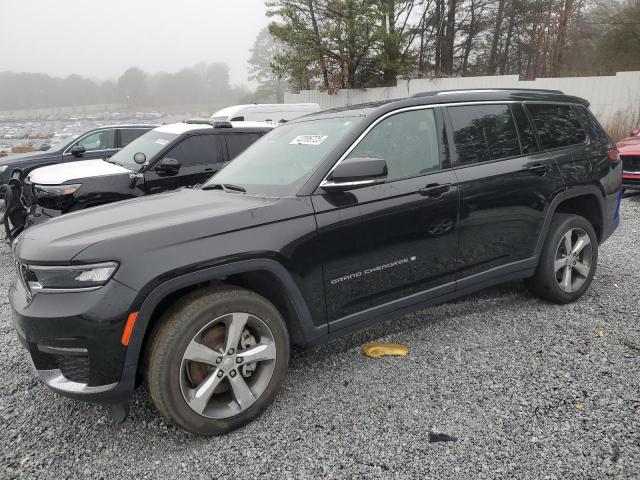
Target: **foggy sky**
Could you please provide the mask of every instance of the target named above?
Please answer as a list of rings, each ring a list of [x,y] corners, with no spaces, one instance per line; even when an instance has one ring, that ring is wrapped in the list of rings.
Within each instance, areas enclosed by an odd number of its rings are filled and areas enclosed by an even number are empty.
[[[129,67],[137,66],[150,73],[161,71],[173,72],[200,62],[225,61],[231,67],[231,84],[247,83],[247,61],[256,35],[269,21],[265,14],[264,0],[0,0],[0,71],[41,72],[56,76],[64,76],[75,73],[100,80],[115,79]]]

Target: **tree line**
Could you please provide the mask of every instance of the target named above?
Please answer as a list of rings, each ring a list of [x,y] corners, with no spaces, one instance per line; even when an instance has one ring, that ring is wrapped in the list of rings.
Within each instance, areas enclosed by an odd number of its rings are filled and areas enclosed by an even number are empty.
[[[57,78],[37,73],[24,73],[0,72],[0,108],[5,110],[98,104],[120,103],[132,106],[148,105],[153,106],[226,103],[231,99],[239,98],[248,94],[245,89],[231,87],[229,76],[229,66],[225,63],[203,63],[172,73],[162,73],[149,74],[136,67],[129,68],[116,80],[97,81],[78,75],[70,75],[64,78]]]
[[[331,92],[341,88],[357,88],[392,85],[400,78],[518,74],[523,79],[560,76],[605,75],[619,71],[640,69],[640,0],[267,0],[267,12],[273,19],[266,32],[261,32],[254,47],[251,66],[262,91],[280,99],[284,83],[293,90],[317,88]]]

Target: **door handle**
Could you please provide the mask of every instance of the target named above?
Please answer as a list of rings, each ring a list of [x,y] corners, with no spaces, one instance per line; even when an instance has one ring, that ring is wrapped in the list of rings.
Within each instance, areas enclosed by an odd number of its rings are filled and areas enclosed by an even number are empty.
[[[527,170],[539,175],[543,175],[547,173],[550,169],[551,168],[550,164],[534,164],[525,168],[527,169]]]
[[[423,196],[426,196],[432,198],[438,198],[451,189],[451,184],[442,184],[432,183],[423,188],[418,190],[418,193]]]

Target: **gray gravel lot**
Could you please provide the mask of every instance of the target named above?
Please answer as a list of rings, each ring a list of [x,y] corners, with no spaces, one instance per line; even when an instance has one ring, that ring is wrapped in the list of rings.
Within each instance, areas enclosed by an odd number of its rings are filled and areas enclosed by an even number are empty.
[[[104,407],[75,402],[55,395],[34,378],[25,353],[14,334],[6,291],[14,271],[8,247],[0,247],[0,478],[209,478],[508,478],[640,478],[640,259],[637,252],[640,229],[640,195],[623,200],[621,228],[601,249],[598,273],[588,294],[574,305],[556,306],[534,299],[518,281],[464,299],[404,317],[307,352],[294,354],[283,390],[265,414],[245,428],[222,437],[203,439],[192,436],[160,420],[143,389],[138,391],[129,420],[121,426],[111,424]],[[373,340],[406,343],[412,350],[407,358],[368,359],[359,351],[363,343]],[[438,442],[438,434],[447,434],[452,441]]]

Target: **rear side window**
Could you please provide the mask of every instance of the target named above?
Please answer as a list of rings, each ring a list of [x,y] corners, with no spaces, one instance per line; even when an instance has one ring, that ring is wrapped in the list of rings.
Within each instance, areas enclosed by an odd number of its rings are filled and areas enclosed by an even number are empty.
[[[531,154],[539,151],[539,149],[533,128],[524,108],[521,104],[512,104],[511,108],[515,119],[520,139],[521,146],[523,154]]]
[[[382,158],[386,161],[388,169],[387,181],[420,176],[440,169],[440,151],[435,117],[432,109],[421,109],[396,114],[384,119],[373,128],[351,152],[347,158],[364,157]]]
[[[449,107],[448,110],[453,128],[453,139],[457,151],[459,164],[465,165],[501,159],[520,155],[521,151],[515,124],[508,105],[478,105],[472,106]]]
[[[527,104],[527,108],[531,114],[536,129],[544,149],[551,149],[581,144],[585,142],[586,138],[586,134],[574,110],[569,105],[545,104]]]
[[[258,133],[247,133],[245,134],[231,134],[225,135],[227,144],[228,155],[228,159],[231,160],[253,143],[261,137],[262,135]]]
[[[223,161],[223,139],[221,135],[200,135],[188,137],[165,154],[165,158],[172,158],[178,160],[183,167],[197,165],[203,165],[221,162]]]
[[[583,106],[576,106],[575,109],[582,118],[583,122],[588,127],[589,131],[591,137],[599,142],[604,143],[610,143],[608,136],[591,111],[587,108]]]
[[[120,129],[120,147],[122,148],[126,146],[134,140],[148,131],[147,129],[135,128],[137,129]]]

